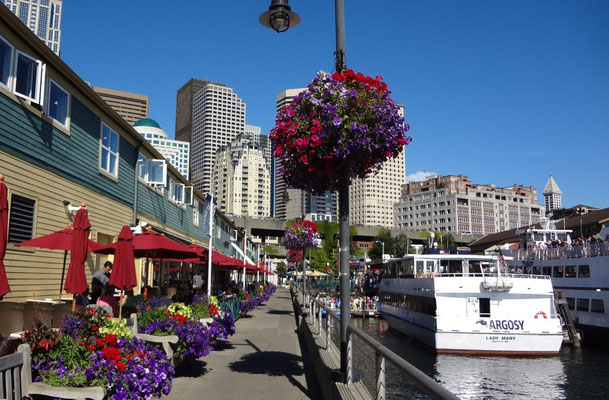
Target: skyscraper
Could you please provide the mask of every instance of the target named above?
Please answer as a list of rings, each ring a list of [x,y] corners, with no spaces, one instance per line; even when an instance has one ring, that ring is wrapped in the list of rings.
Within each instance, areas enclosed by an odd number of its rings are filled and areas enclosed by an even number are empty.
[[[178,90],[176,108],[176,140],[191,142],[190,179],[196,189],[204,193],[210,193],[212,184],[211,178],[218,148],[228,145],[237,135],[244,132],[245,124],[246,106],[232,89],[223,84],[199,80],[193,78]]]
[[[405,182],[405,149],[398,156],[385,162],[379,172],[375,175],[371,176],[364,180],[360,179],[355,179],[351,184],[349,189],[350,203],[349,201],[350,215],[350,223],[356,225],[394,227],[394,206],[400,199],[401,187]],[[403,115],[403,107],[400,107],[400,115]]]
[[[562,196],[562,192],[558,186],[552,175],[551,174],[544,188],[543,195],[544,195],[546,215],[550,214],[554,210],[562,208],[561,198]]]
[[[239,216],[244,215],[255,218],[270,217],[270,170],[266,163],[263,149],[247,133],[241,133],[228,146],[220,148],[217,153],[213,176],[214,180],[213,192],[218,202],[218,206],[223,212]]]
[[[273,169],[273,177],[272,181],[274,193],[273,195],[274,203],[274,217],[282,219],[292,219],[303,218],[315,221],[322,220],[337,221],[338,215],[338,200],[337,193],[333,191],[328,191],[324,194],[318,195],[305,191],[288,187],[287,186],[280,171],[281,167],[280,163],[274,158]],[[288,89],[278,94],[276,100],[276,112],[280,111],[296,97],[304,88],[298,89]]]
[[[7,8],[20,18],[20,20],[42,40],[54,52],[58,55],[60,54],[62,0],[0,0],[5,4]]]
[[[169,139],[167,135],[158,123],[151,119],[146,118],[139,120],[133,124],[134,129],[139,133],[161,153],[165,159],[179,171],[183,175],[185,179],[189,180],[189,168],[190,144],[186,142]]]
[[[103,99],[122,117],[130,124],[132,125],[141,119],[148,118],[149,112],[149,95],[138,94],[100,87],[91,87]]]

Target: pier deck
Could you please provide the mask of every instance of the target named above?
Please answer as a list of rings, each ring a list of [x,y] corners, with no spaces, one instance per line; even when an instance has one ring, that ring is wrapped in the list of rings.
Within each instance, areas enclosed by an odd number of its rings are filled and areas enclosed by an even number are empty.
[[[275,398],[290,399],[321,399],[319,389],[311,371],[306,371],[307,355],[303,358],[296,328],[295,319],[289,292],[279,287],[277,291],[265,304],[251,313],[251,317],[239,319],[236,323],[236,333],[227,341],[225,346],[179,370],[168,399],[209,398],[214,399],[246,399],[251,400]]]

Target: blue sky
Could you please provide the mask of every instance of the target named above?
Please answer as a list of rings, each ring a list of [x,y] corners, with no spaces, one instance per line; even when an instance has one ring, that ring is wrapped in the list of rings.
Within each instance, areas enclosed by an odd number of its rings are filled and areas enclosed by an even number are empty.
[[[407,174],[428,170],[442,174],[465,174],[474,182],[508,186],[515,183],[536,186],[540,195],[551,172],[563,192],[564,207],[582,203],[603,208],[609,206],[607,151],[609,146],[609,0],[421,0],[346,0],[346,50],[348,67],[371,76],[383,75],[396,101],[405,106],[405,119],[411,125],[412,144],[406,148]],[[247,105],[246,123],[260,126],[266,135],[274,124],[276,94],[287,88],[304,87],[319,70],[332,71],[334,46],[334,2],[330,0],[291,0],[292,9],[303,17],[300,25],[280,35],[259,25],[257,16],[268,8],[270,0],[203,1],[115,0],[64,0],[62,39],[62,59],[91,85],[150,95],[150,117],[158,121],[171,138],[174,134],[176,91],[191,77],[223,83],[232,88]]]

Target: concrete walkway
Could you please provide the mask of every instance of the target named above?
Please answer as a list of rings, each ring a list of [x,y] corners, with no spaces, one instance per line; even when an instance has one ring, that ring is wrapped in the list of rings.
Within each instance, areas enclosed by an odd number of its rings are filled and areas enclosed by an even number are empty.
[[[278,289],[268,302],[258,308],[247,317],[239,319],[236,324],[236,332],[223,347],[196,361],[188,367],[178,371],[170,395],[165,399],[192,399],[197,398],[253,400],[260,399],[321,399],[313,373],[306,368],[309,364],[307,356],[302,357],[289,290]]]

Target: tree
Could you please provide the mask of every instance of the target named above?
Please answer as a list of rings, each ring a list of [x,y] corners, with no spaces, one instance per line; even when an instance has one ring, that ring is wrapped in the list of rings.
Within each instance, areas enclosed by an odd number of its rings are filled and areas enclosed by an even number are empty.
[[[377,233],[373,246],[369,253],[370,258],[373,260],[382,260],[383,244],[385,254],[395,255],[396,251],[395,250],[394,240],[391,235],[391,230],[384,228],[380,228]]]
[[[287,268],[285,262],[281,261],[276,265],[276,273],[280,276],[285,276],[287,272]]]
[[[329,256],[326,253],[323,248],[316,248],[311,250],[310,267],[311,269],[324,272],[331,260]]]
[[[409,253],[409,249],[410,241],[406,234],[400,233],[392,240],[394,241],[395,257],[402,257],[407,254]]]
[[[279,255],[279,254],[278,250],[274,247],[269,245],[265,245],[263,248],[263,252],[271,256]]]

